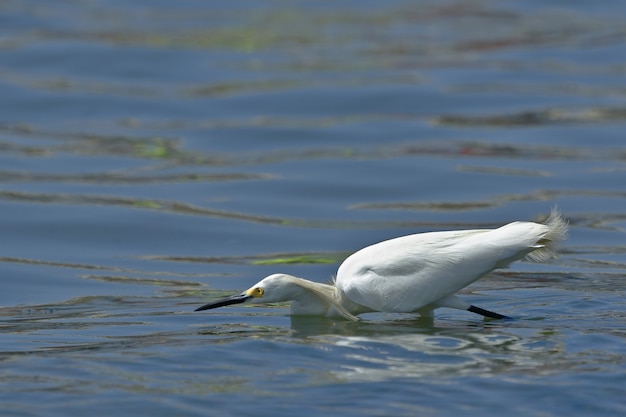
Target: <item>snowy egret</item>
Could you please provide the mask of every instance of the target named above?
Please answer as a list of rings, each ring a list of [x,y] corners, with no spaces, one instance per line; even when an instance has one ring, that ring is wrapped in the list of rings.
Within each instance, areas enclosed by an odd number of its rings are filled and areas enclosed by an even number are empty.
[[[349,256],[340,266],[333,284],[323,284],[284,274],[274,274],[265,278],[249,289],[239,294],[217,300],[200,307],[196,311],[243,303],[270,303],[291,301],[291,315],[318,315],[356,320],[359,314],[372,311],[407,313],[418,313],[422,316],[432,317],[434,308],[444,307],[465,310],[491,318],[503,319],[508,317],[472,305],[453,294],[495,269],[502,268],[519,259],[541,262],[555,256],[555,246],[567,236],[567,223],[555,208],[544,224],[529,222],[513,222],[496,229],[483,229],[430,232],[399,237],[366,247]]]

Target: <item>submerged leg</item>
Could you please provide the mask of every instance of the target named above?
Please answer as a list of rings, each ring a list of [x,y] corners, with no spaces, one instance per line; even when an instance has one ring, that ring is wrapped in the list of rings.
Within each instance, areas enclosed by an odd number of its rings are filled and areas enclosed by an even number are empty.
[[[511,319],[513,318],[503,315],[487,310],[477,307],[473,305],[469,305],[471,306],[466,310],[480,315],[481,315],[485,317],[496,319]]]
[[[433,319],[434,317],[434,311],[432,307],[428,306],[422,308],[417,310],[418,314],[419,312],[420,317],[425,318]]]
[[[450,295],[439,300],[434,304],[438,307],[445,307],[457,309],[462,310],[466,310],[474,313],[479,314],[485,317],[496,319],[511,319],[510,317],[506,316],[493,312],[480,308],[470,304],[454,295]]]

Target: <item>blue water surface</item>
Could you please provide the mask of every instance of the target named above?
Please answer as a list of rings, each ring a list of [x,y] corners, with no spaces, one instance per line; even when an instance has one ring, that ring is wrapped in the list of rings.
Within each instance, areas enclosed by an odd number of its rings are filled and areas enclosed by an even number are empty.
[[[12,0],[0,4],[0,362],[0,410],[3,416],[131,415],[310,416],[453,416],[464,415],[555,416],[624,415],[626,411],[625,275],[626,263],[626,77],[622,2],[386,1],[294,1],[60,1]],[[209,300],[249,288],[266,275],[281,272],[328,283],[345,257],[362,247],[397,236],[435,230],[495,227],[515,220],[542,221],[557,206],[571,226],[559,258],[543,264],[520,262],[491,274],[460,292],[470,303],[514,317],[513,321],[489,321],[468,312],[439,309],[433,322],[412,315],[369,313],[357,323],[288,315],[288,305],[238,306],[202,312],[192,311]]]

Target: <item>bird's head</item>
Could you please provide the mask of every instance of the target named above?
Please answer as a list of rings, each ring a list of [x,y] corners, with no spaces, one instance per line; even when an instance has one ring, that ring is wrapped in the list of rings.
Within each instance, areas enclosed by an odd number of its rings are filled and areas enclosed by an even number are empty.
[[[269,303],[290,301],[294,299],[293,290],[295,289],[294,284],[295,277],[284,274],[274,274],[265,278],[247,290],[237,294],[213,301],[198,308],[194,311],[199,311],[217,308],[234,304],[249,303]]]

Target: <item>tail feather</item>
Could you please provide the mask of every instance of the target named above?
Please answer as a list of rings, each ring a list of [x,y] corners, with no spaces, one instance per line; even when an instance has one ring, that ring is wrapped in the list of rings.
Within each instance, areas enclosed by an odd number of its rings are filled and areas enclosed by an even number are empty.
[[[559,210],[555,208],[553,208],[549,217],[543,224],[547,226],[547,230],[543,236],[539,239],[534,247],[535,249],[527,254],[524,260],[536,262],[543,262],[555,257],[557,253],[558,247],[561,242],[566,239],[568,231],[568,223],[562,216]]]

